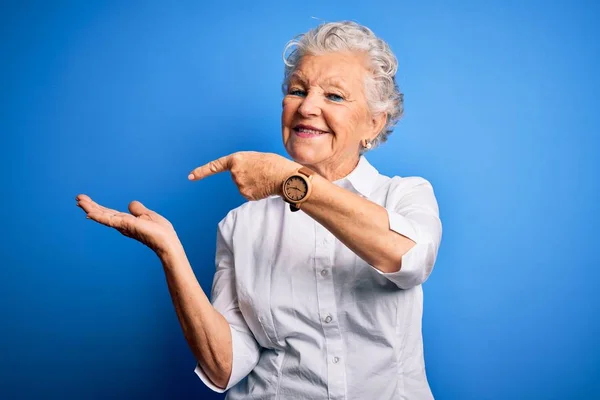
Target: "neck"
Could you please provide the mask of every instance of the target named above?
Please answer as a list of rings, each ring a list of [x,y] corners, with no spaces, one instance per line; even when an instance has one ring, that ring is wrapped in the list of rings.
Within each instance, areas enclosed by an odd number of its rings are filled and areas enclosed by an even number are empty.
[[[306,166],[331,182],[336,181],[345,177],[351,173],[355,169],[358,164],[360,155],[353,157],[349,157],[345,159],[341,160],[337,160],[337,162],[329,162],[325,161],[323,162],[311,165],[306,165]]]

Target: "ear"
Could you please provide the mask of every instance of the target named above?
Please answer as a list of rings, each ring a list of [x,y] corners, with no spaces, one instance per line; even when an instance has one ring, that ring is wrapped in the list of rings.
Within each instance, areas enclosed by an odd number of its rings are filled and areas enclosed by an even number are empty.
[[[371,132],[370,139],[373,140],[377,137],[382,130],[385,125],[387,121],[387,113],[382,112],[372,116],[371,121]]]

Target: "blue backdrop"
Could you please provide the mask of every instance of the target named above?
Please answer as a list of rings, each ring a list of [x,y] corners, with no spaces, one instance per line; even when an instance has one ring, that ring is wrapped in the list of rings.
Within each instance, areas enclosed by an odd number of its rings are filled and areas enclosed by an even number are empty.
[[[211,7],[198,1],[164,2],[3,2],[0,11],[0,146],[2,182],[0,288],[0,399],[40,398],[164,398],[217,399],[193,373],[195,361],[181,333],[158,258],[144,246],[90,220],[75,205],[75,194],[85,193],[105,205],[122,210],[135,198],[172,220],[203,288],[209,293],[213,277],[216,224],[232,208],[244,202],[226,173],[194,184],[187,180],[188,171],[213,159],[242,149],[284,153],[280,137],[282,50],[287,40],[323,21],[350,19],[367,25],[390,43],[400,62],[398,80],[406,97],[406,114],[387,144],[368,155],[371,162],[387,175],[422,175],[434,184],[445,230],[437,264],[425,290],[424,333],[427,373],[437,399],[591,399],[600,397],[598,217],[600,120],[597,103],[600,86],[599,2],[461,1],[452,2],[346,1],[337,4],[315,0],[299,2],[219,2]]]

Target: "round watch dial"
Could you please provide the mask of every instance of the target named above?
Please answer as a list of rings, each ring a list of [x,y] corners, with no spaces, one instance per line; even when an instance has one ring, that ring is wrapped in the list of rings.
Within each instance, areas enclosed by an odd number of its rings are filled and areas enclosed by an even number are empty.
[[[291,176],[285,183],[284,188],[285,194],[287,198],[293,201],[300,201],[306,196],[308,189],[307,185],[304,179],[300,177],[296,176]]]

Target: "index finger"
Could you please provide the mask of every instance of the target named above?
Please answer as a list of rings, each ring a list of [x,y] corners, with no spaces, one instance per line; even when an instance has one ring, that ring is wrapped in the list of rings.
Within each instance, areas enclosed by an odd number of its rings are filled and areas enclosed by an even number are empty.
[[[229,170],[231,167],[231,154],[212,161],[208,163],[193,170],[188,176],[188,180],[197,180],[205,178],[205,177]]]

